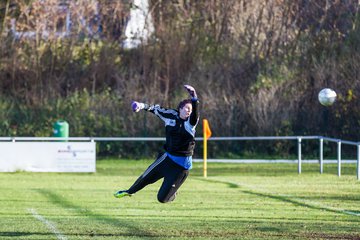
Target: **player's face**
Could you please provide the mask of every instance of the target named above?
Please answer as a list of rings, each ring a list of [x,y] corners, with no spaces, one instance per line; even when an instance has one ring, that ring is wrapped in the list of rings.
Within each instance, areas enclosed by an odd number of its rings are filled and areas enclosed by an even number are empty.
[[[189,117],[192,111],[192,107],[191,103],[188,103],[184,105],[184,107],[179,109],[180,114],[180,118],[185,120],[185,119]]]

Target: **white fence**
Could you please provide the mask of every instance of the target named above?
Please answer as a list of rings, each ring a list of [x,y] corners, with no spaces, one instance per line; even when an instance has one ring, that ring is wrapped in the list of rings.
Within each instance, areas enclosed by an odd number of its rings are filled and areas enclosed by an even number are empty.
[[[207,141],[250,141],[267,140],[271,141],[276,140],[280,140],[297,141],[297,153],[298,173],[301,174],[302,168],[302,141],[307,140],[319,140],[319,153],[320,173],[323,173],[323,166],[324,162],[323,153],[323,147],[324,141],[337,143],[337,174],[340,178],[341,174],[342,155],[341,146],[344,145],[349,145],[356,146],[356,152],[357,160],[356,158],[357,168],[357,178],[359,181],[360,175],[360,142],[356,142],[320,136],[258,136],[254,137],[212,137]],[[165,138],[159,137],[71,137],[67,138],[51,137],[0,137],[0,142],[21,142],[44,141],[80,141],[84,142],[88,141],[92,142],[111,141],[165,141]],[[198,141],[203,141],[203,137],[199,137],[195,139]]]

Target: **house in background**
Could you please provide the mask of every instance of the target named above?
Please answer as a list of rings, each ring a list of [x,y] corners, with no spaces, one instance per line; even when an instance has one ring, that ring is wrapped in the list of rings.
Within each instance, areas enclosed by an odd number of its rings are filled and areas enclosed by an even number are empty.
[[[97,0],[89,0],[85,2],[88,4],[81,4],[83,1],[57,0],[37,0],[28,5],[15,4],[15,11],[19,11],[19,15],[15,18],[11,18],[11,32],[15,38],[33,38],[38,35],[45,39],[52,37],[58,38],[71,36],[74,33],[78,34],[81,33],[91,36],[93,36],[98,33],[101,27],[101,24],[99,20],[99,5]]]
[[[118,1],[108,1],[100,3],[98,0],[79,0],[75,1],[67,0],[35,0],[29,5],[12,4],[13,12],[18,12],[17,16],[12,18],[10,22],[10,31],[16,39],[32,39],[39,35],[43,39],[82,36],[93,38],[101,38],[105,31],[119,37],[123,47],[128,49],[137,47],[147,41],[154,31],[154,26],[152,20],[151,14],[149,14],[149,5],[148,0]],[[114,22],[109,24],[110,20]],[[117,21],[120,23],[113,23]]]
[[[125,39],[123,43],[123,47],[128,49],[135,48],[147,41],[148,38],[152,35],[155,30],[151,14],[149,14],[149,4],[148,0],[134,0],[132,6],[130,10],[130,16],[126,26],[125,33]]]

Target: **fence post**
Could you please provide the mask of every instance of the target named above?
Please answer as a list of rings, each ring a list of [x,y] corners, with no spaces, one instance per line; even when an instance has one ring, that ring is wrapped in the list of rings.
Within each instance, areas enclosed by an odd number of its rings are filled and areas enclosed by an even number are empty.
[[[323,172],[323,139],[321,136],[320,141],[320,150],[319,148],[320,156],[320,174],[324,173]]]
[[[338,141],[337,148],[337,153],[338,169],[338,175],[340,178],[341,174],[341,141]]]
[[[297,138],[298,144],[298,174],[301,174],[301,153],[302,155],[301,150],[301,139],[302,141],[301,137],[299,137]]]
[[[360,178],[360,144],[358,144],[357,147],[357,180],[359,180]]]

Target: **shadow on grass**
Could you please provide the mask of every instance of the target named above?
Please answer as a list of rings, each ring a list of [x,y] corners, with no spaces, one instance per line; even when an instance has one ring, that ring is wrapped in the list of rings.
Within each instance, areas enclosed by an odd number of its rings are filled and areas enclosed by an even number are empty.
[[[48,236],[48,238],[46,239],[50,239],[54,238],[54,234],[53,233],[35,232],[0,232],[0,237],[16,237],[35,236]],[[94,237],[133,237],[134,235],[135,234],[125,233],[117,233],[119,232],[106,234],[102,233],[94,233],[90,232],[88,233],[78,233],[64,234],[67,236],[73,236],[77,237],[82,236],[87,237],[85,236]],[[152,237],[150,236],[143,236],[146,237]]]
[[[52,233],[48,233],[32,232],[0,232],[0,237],[19,237],[23,236],[38,235],[49,235],[49,236],[53,237],[53,234]]]
[[[294,163],[270,163],[272,162],[264,163],[214,163],[210,162],[207,166],[207,170],[208,176],[216,176],[221,177],[229,175],[240,174],[243,176],[298,176],[298,168],[297,161],[294,161]],[[320,176],[320,164],[304,163],[302,165],[302,173],[319,174]],[[346,176],[352,176],[356,177],[356,164],[342,164],[341,169],[341,175]],[[203,162],[197,162],[193,164],[192,176],[203,176]],[[336,176],[338,168],[337,164],[324,164],[324,173]]]
[[[284,202],[290,203],[296,206],[305,207],[311,209],[324,211],[341,214],[355,216],[360,216],[360,214],[356,214],[358,213],[358,211],[346,210],[339,210],[321,206],[313,205],[296,200],[289,197],[270,194],[266,193],[262,193],[244,189],[239,191],[243,192],[241,193],[249,194],[264,198],[268,198],[273,199]],[[210,179],[196,178],[199,180],[207,182],[220,183],[225,184],[230,188],[243,188],[242,186],[236,183],[232,182]]]
[[[156,237],[149,232],[145,231],[142,229],[128,222],[119,220],[119,219],[112,218],[106,215],[95,213],[88,209],[84,212],[82,207],[72,203],[63,197],[49,190],[40,189],[36,189],[39,193],[47,197],[50,201],[56,205],[58,205],[63,208],[69,208],[74,209],[79,214],[96,220],[102,223],[105,222],[112,225],[116,227],[120,226],[125,228],[128,230],[125,232],[117,232],[113,234],[109,234],[109,236],[128,236],[151,237]],[[88,236],[98,236],[98,234],[89,232]]]

